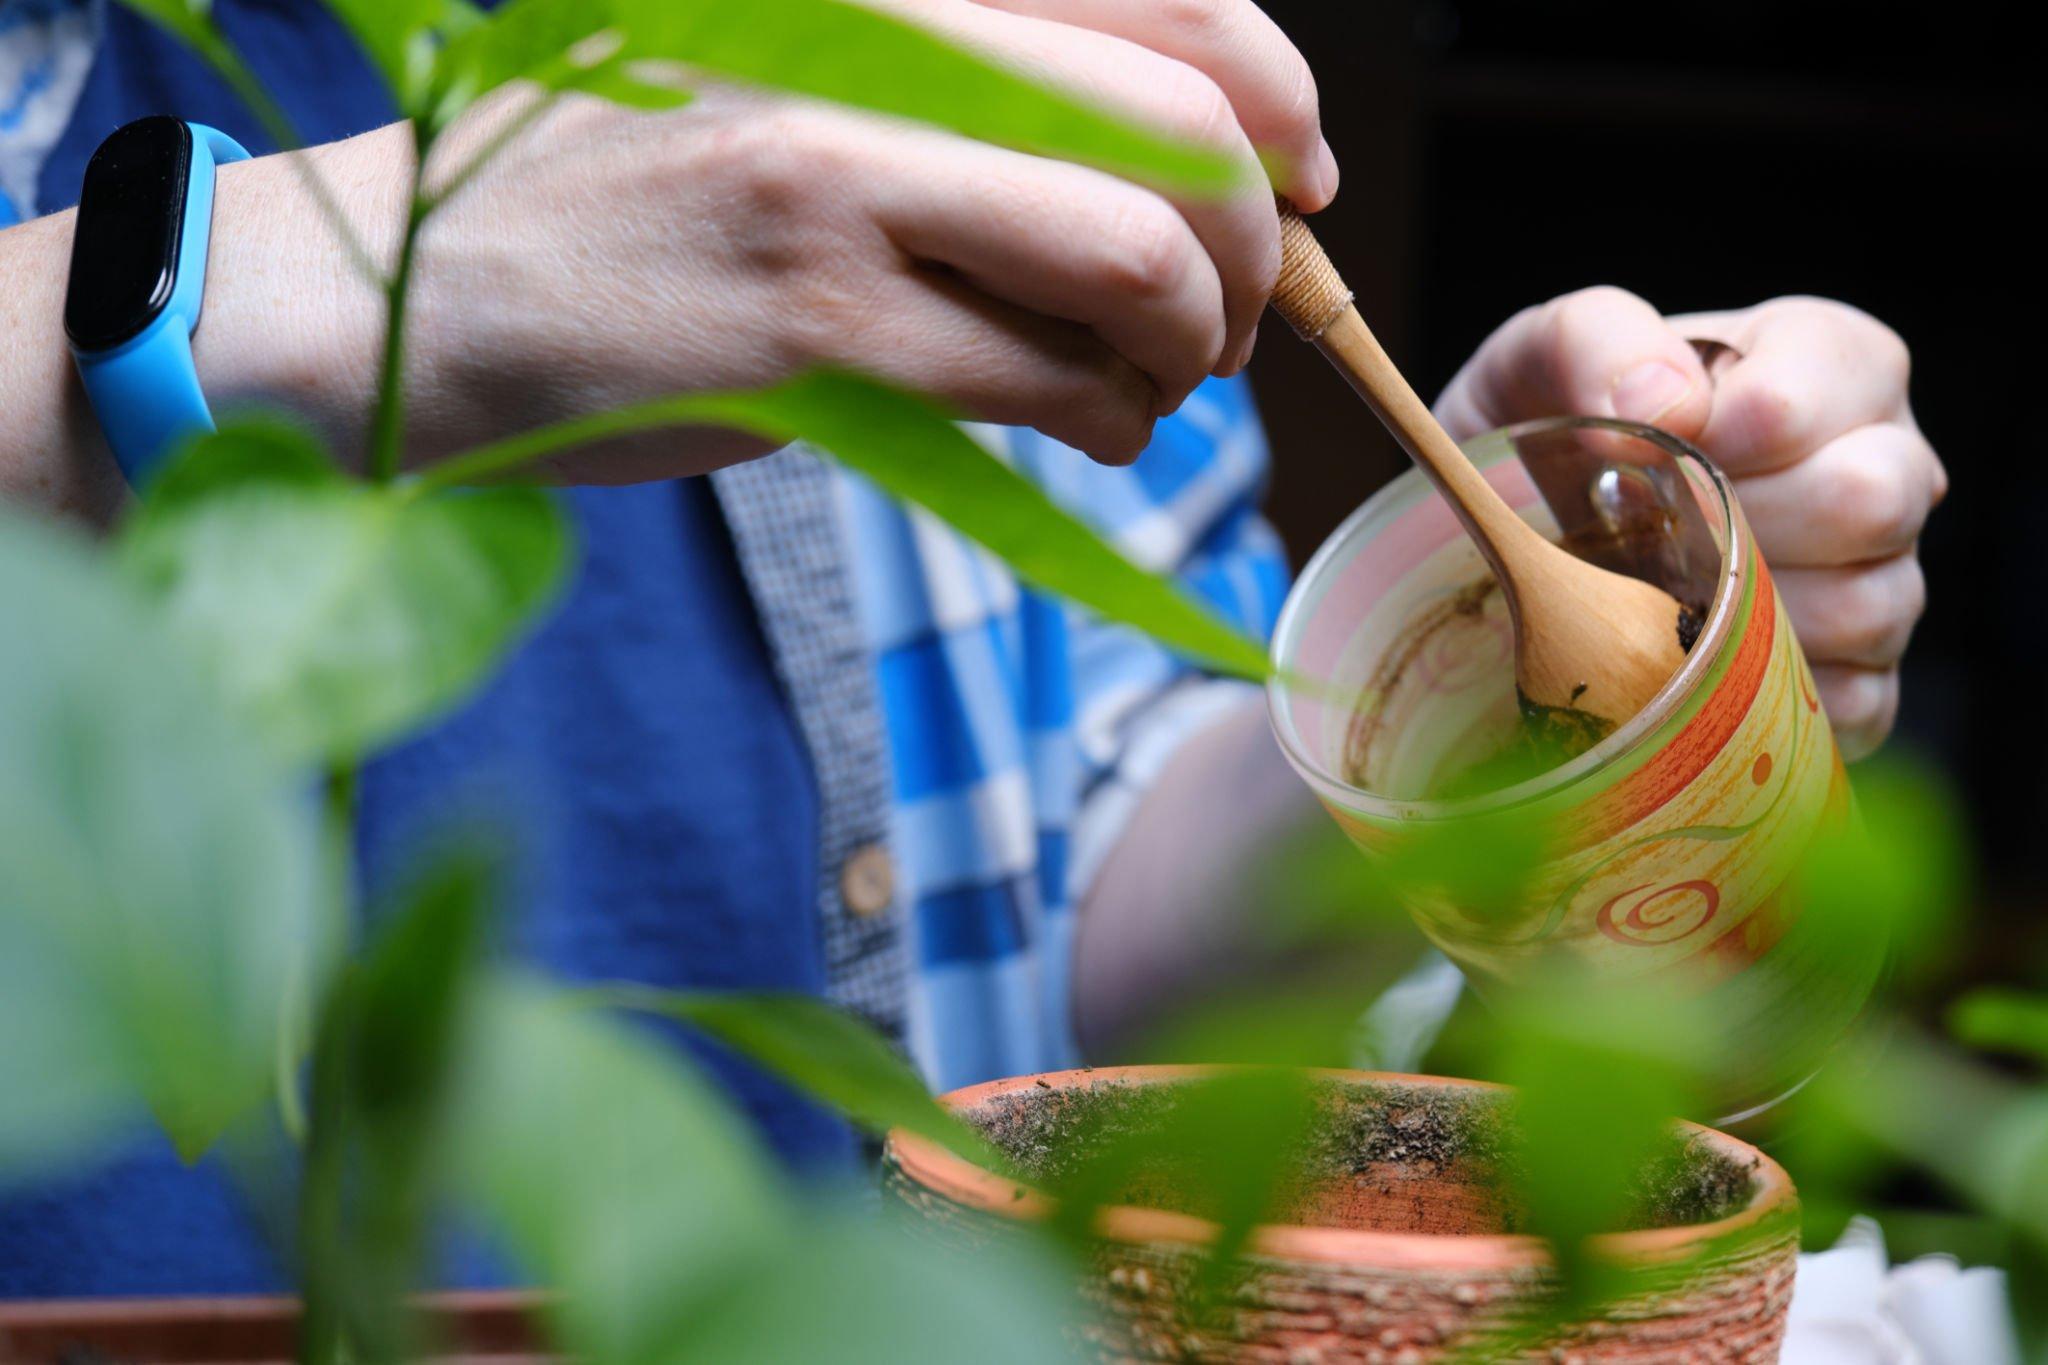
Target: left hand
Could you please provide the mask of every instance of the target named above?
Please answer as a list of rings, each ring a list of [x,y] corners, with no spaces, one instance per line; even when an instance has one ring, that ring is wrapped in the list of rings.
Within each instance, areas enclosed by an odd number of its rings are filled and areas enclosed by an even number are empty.
[[[1621,289],[1600,286],[1527,309],[1497,330],[1458,373],[1437,404],[1438,417],[1458,440],[1511,422],[1562,414],[1614,416],[1652,424],[1697,444],[1730,476],[1808,657],[1845,758],[1859,758],[1877,747],[1893,726],[1898,704],[1898,665],[1926,599],[1916,540],[1928,515],[1948,490],[1945,469],[1914,420],[1908,399],[1909,351],[1893,330],[1852,306],[1817,298],[1787,297],[1735,311],[1663,317],[1647,302]],[[1709,378],[1689,342],[1691,338],[1719,340],[1736,350]]]

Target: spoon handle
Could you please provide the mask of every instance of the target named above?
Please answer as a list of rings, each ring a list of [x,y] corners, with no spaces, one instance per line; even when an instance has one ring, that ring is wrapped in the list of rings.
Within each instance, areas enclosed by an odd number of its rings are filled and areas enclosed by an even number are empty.
[[[1306,340],[1315,345],[1347,379],[1387,429],[1440,489],[1499,577],[1509,579],[1501,553],[1536,535],[1507,505],[1444,430],[1388,356],[1357,311],[1351,293],[1298,212],[1283,201],[1280,206],[1282,265],[1271,306]]]

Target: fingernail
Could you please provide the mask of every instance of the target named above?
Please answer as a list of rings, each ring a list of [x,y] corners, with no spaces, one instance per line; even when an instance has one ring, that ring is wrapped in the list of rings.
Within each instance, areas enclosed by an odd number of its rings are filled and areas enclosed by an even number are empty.
[[[1333,151],[1326,137],[1319,140],[1317,163],[1317,174],[1321,198],[1325,204],[1334,199],[1338,191],[1340,180],[1339,167]]]
[[[1686,400],[1693,387],[1691,377],[1664,361],[1648,361],[1630,369],[1615,382],[1611,394],[1611,404],[1616,417],[1651,424]]]

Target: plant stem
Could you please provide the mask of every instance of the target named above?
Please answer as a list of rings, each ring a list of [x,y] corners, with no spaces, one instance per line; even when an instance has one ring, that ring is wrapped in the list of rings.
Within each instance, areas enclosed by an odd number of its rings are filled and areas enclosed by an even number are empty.
[[[398,472],[403,433],[403,345],[409,295],[420,230],[433,206],[424,191],[424,169],[433,136],[417,120],[414,124],[415,155],[407,217],[397,262],[387,288],[387,327],[371,434],[369,474],[375,483],[389,483]]]
[[[304,146],[295,126],[243,62],[233,47],[209,21],[203,32],[205,40],[195,43],[201,55],[252,113],[279,151],[292,152]],[[298,157],[286,158],[348,254],[354,267],[368,280],[382,286],[383,274],[327,185],[308,160]]]
[[[338,1032],[333,1028],[337,999],[343,998],[350,976],[345,965],[340,975],[325,983],[326,997],[309,1003],[311,1030],[308,1087],[310,1113],[300,1120],[303,1161],[299,1183],[297,1252],[305,1306],[300,1335],[300,1359],[308,1365],[337,1365],[346,1358],[343,1305],[338,1301],[344,1135],[340,1132]],[[323,783],[323,845],[330,911],[344,936],[353,930],[355,821],[358,774],[355,764],[338,760],[328,766]]]
[[[562,92],[552,90],[534,97],[515,115],[504,122],[468,160],[426,194],[426,206],[428,213],[439,209],[474,178],[486,163],[493,159],[510,143],[556,104]]]

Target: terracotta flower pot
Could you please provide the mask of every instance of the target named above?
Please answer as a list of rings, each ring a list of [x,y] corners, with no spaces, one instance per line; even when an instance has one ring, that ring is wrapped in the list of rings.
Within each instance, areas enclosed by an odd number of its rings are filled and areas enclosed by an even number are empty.
[[[295,1360],[300,1303],[292,1298],[250,1296],[0,1302],[0,1361],[8,1365],[284,1365]],[[527,1291],[483,1291],[432,1295],[423,1303],[433,1333],[449,1347],[438,1365],[541,1365],[544,1361],[534,1319],[537,1296]]]
[[[1270,1361],[1298,1365],[1368,1362],[1415,1365],[1446,1358],[1459,1339],[1509,1320],[1539,1300],[1551,1271],[1542,1242],[1512,1232],[1513,1216],[1488,1174],[1505,1091],[1478,1083],[1425,1077],[1322,1072],[1323,1126],[1288,1222],[1258,1229],[1226,1322],[1191,1325],[1175,1304],[1216,1225],[1172,1208],[1113,1206],[1102,1217],[1096,1269],[1084,1288],[1099,1315],[1088,1344],[1104,1360]],[[1615,1305],[1531,1359],[1576,1365],[1612,1362],[1771,1362],[1777,1359],[1794,1277],[1799,1222],[1796,1194],[1784,1170],[1750,1145],[1710,1130],[1682,1123],[1674,1151],[1684,1156],[1645,1193],[1650,1225],[1603,1236],[1597,1251],[1622,1263],[1649,1267],[1698,1256],[1699,1263],[1656,1295]],[[1123,1068],[1008,1079],[954,1092],[943,1101],[1005,1149],[1028,1175],[1059,1161],[1063,1140],[1093,1129],[1104,1108],[1201,1073],[1190,1068]],[[1046,1196],[900,1131],[889,1139],[884,1161],[885,1188],[965,1248],[1051,1214]]]

